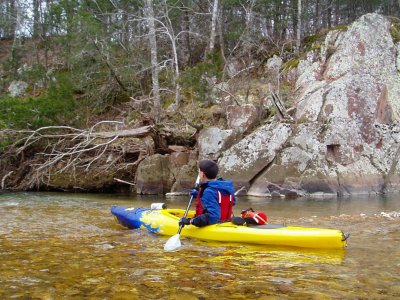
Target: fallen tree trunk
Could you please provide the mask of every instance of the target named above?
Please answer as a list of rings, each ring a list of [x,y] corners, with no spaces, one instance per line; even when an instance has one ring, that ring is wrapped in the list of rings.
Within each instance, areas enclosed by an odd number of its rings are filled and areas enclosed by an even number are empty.
[[[153,132],[153,126],[143,126],[143,127],[131,129],[121,130],[115,131],[111,131],[95,132],[90,134],[90,136],[99,138],[103,138],[124,137],[140,137],[145,136]]]

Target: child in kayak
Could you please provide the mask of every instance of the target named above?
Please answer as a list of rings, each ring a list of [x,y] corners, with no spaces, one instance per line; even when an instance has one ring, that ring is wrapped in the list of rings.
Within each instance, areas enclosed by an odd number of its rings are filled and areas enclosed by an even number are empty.
[[[202,160],[198,162],[200,182],[199,190],[193,189],[190,193],[193,198],[197,198],[196,207],[196,213],[194,218],[182,218],[179,223],[179,225],[189,225],[189,224],[200,227],[224,221],[230,221],[233,214],[233,207],[236,201],[235,196],[235,192],[232,181],[227,181],[217,177],[219,169],[217,164],[211,160]]]

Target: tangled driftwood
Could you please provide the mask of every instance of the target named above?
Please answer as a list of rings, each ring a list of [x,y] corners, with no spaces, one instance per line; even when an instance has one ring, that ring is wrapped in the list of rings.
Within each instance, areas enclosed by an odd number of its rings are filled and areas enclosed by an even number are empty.
[[[36,130],[24,130],[18,131],[8,130],[0,132],[0,136],[17,137],[19,139],[2,154],[4,156],[24,156],[25,152],[34,147],[41,151],[34,151],[36,159],[32,160],[30,167],[35,170],[35,178],[30,181],[35,182],[43,181],[43,177],[48,176],[52,172],[57,173],[62,172],[70,168],[83,168],[87,170],[95,163],[101,161],[101,169],[107,169],[114,165],[119,161],[123,160],[124,155],[130,154],[131,163],[136,164],[148,155],[153,154],[155,145],[152,136],[155,131],[153,126],[145,126],[138,128],[125,129],[123,122],[111,121],[101,121],[87,129],[80,129],[68,126],[49,126],[40,128]],[[1,182],[2,188],[6,186],[5,182],[7,178],[11,177],[12,173],[8,172],[7,174],[3,174]]]

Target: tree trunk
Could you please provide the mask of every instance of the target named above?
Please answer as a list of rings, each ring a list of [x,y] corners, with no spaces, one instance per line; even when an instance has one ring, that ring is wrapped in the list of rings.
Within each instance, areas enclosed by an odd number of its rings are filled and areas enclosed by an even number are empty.
[[[155,26],[153,6],[153,0],[146,0],[146,7],[145,9],[149,34],[149,39],[151,59],[152,76],[153,92],[153,112],[154,118],[156,123],[159,123],[161,118],[161,103],[160,98],[159,75],[159,70],[157,54],[157,47]]]
[[[190,18],[189,13],[187,8],[187,1],[181,1],[181,5],[182,13],[180,23],[181,29],[184,33],[183,34],[182,45],[181,50],[183,54],[183,60],[184,64],[191,65],[192,65],[192,52],[190,38]]]
[[[333,1],[332,0],[328,0],[327,5],[326,20],[326,24],[328,28],[331,28],[332,26],[332,7],[333,3],[332,3]]]
[[[35,39],[39,37],[40,33],[39,33],[40,15],[40,9],[39,11],[40,4],[40,0],[34,0],[33,3],[33,12],[34,16],[33,21],[33,38]]]
[[[319,31],[320,27],[321,11],[320,4],[320,0],[316,0],[315,7],[314,25],[314,32],[317,33]]]
[[[215,46],[216,32],[216,27],[218,15],[218,4],[219,6],[218,0],[214,0],[213,3],[212,17],[211,24],[211,29],[209,47],[209,51],[211,52],[213,51]]]
[[[339,4],[340,6],[339,0],[335,0],[335,4],[334,13],[335,16],[334,20],[335,20],[334,24],[336,27],[339,23],[339,21],[340,15],[339,17],[340,9]]]
[[[281,18],[280,11],[281,7],[281,3],[277,1],[274,2],[273,15],[273,32],[274,42],[277,43],[279,42],[280,38],[280,34]]]
[[[128,15],[125,11],[122,16],[122,24],[123,26],[121,40],[122,45],[126,48],[128,48],[129,44],[129,38],[130,40],[129,33],[129,20]]]
[[[301,29],[302,23],[301,19],[302,5],[302,0],[298,0],[297,17],[297,24],[296,41],[296,54],[298,54],[300,53],[301,39]]]
[[[224,49],[224,39],[222,21],[221,21],[219,22],[218,23],[218,32],[219,40],[221,55],[223,58],[225,63],[226,61],[226,59]],[[224,11],[220,10],[220,15],[221,13],[220,20],[224,19],[223,18],[223,15],[222,17],[223,12]]]
[[[17,31],[19,27],[19,13],[17,5],[15,0],[11,0],[10,5],[10,16],[11,16],[9,32],[9,38],[13,38],[13,43],[11,49],[11,68],[13,76],[17,76],[18,70],[22,66],[23,52],[21,38],[17,35]]]
[[[15,0],[10,0],[9,9],[8,13],[9,21],[8,28],[6,36],[11,39],[15,39],[17,27],[18,13]]]
[[[165,0],[164,4],[165,8],[165,14],[168,26],[167,25],[168,35],[169,37],[171,42],[173,58],[174,77],[175,93],[174,107],[177,109],[179,105],[180,93],[179,77],[180,77],[179,65],[177,48],[176,41],[177,40],[174,31],[174,27],[169,16],[167,3]]]

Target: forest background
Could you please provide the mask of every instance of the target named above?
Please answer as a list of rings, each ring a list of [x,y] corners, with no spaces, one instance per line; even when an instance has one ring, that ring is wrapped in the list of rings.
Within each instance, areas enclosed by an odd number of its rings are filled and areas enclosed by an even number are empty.
[[[249,84],[251,78],[259,78],[261,73],[265,74],[266,61],[275,55],[284,60],[280,72],[286,72],[297,64],[300,57],[322,36],[331,28],[339,28],[370,12],[376,12],[396,18],[400,15],[400,0],[248,0],[176,1],[95,0],[34,0],[30,1],[0,0],[0,150],[3,165],[7,155],[29,155],[45,152],[50,143],[36,143],[40,138],[31,139],[34,132],[53,137],[80,136],[85,129],[101,124],[101,130],[109,130],[111,126],[118,126],[119,130],[153,125],[164,130],[162,136],[168,140],[163,143],[156,139],[155,152],[166,153],[168,144],[179,144],[192,147],[196,142],[192,131],[185,135],[182,126],[190,126],[196,131],[215,122],[215,110],[208,114],[205,109],[213,106],[217,98],[215,91],[237,103],[239,94],[248,95],[254,87]],[[281,97],[289,107],[294,84],[289,81],[280,81],[280,73],[272,80],[273,88]],[[104,148],[112,143],[108,141],[93,147],[93,143],[80,144],[75,153],[95,151],[91,159],[82,163],[89,166],[105,152]],[[53,146],[46,167],[51,167],[67,157],[67,145],[60,151]],[[138,151],[131,160],[137,162],[142,152]],[[258,91],[261,99],[269,95]],[[68,167],[79,162],[75,159],[73,164],[63,163]],[[2,174],[2,183],[9,174]],[[263,118],[274,112],[265,112]]]

